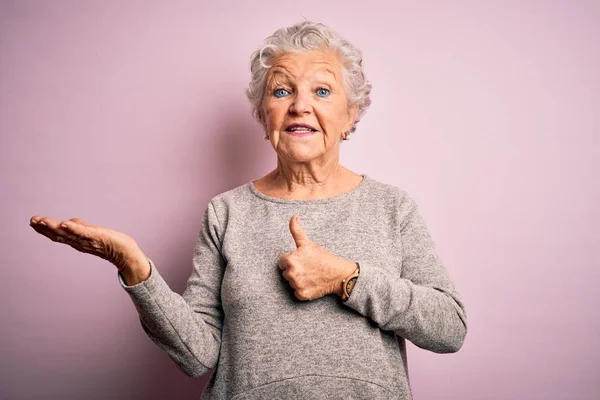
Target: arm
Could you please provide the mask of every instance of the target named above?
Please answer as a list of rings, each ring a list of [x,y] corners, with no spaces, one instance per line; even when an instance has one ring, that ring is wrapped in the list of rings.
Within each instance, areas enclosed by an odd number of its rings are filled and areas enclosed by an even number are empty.
[[[399,274],[379,268],[368,263],[360,263],[360,273],[349,299],[344,303],[377,323],[381,329],[394,331],[398,335],[408,339],[418,347],[438,353],[456,352],[462,347],[467,330],[466,314],[464,305],[439,257],[415,202],[404,192],[399,207],[399,223],[402,251],[402,263]]]
[[[220,252],[220,242],[218,236],[218,221],[211,203],[204,214],[202,224],[194,250],[193,259],[193,270],[184,293],[180,295],[172,291],[159,273],[152,261],[148,259],[151,268],[149,278],[132,286],[127,285],[119,273],[119,283],[130,296],[139,314],[140,321],[145,332],[151,340],[164,350],[183,372],[190,376],[199,377],[216,366],[221,345],[222,311],[220,297],[220,287],[224,266],[224,261]]]

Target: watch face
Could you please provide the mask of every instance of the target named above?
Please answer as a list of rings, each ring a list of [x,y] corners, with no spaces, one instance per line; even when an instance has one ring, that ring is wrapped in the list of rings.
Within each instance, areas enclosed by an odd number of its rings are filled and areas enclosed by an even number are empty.
[[[354,277],[350,279],[347,284],[347,293],[349,294],[351,293],[357,279],[357,277]]]

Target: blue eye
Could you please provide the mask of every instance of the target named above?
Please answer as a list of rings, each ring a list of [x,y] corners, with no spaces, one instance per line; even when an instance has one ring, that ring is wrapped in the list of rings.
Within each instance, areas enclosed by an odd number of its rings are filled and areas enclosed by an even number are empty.
[[[290,93],[285,89],[279,88],[274,90],[273,95],[278,98],[283,97]]]
[[[327,89],[323,88],[319,88],[318,90],[317,88],[317,96],[322,97],[327,97],[330,93],[331,92]]]

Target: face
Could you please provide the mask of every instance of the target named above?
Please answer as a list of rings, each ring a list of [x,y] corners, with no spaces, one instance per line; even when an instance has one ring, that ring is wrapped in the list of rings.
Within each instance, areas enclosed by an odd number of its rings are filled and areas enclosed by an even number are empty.
[[[342,79],[342,65],[335,52],[315,51],[300,53],[286,53],[276,59],[268,72],[262,111],[270,141],[281,161],[294,162],[325,161],[329,158],[338,156],[341,135],[351,128],[356,118],[357,106],[348,106]]]

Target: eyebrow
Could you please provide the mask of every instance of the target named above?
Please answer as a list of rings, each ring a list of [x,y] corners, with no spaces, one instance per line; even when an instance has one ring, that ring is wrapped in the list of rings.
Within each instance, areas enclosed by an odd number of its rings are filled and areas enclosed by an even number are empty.
[[[271,75],[272,75],[273,78],[276,75],[281,75],[285,77],[285,78],[289,80],[291,77],[285,70],[280,68],[277,68],[273,70]]]

